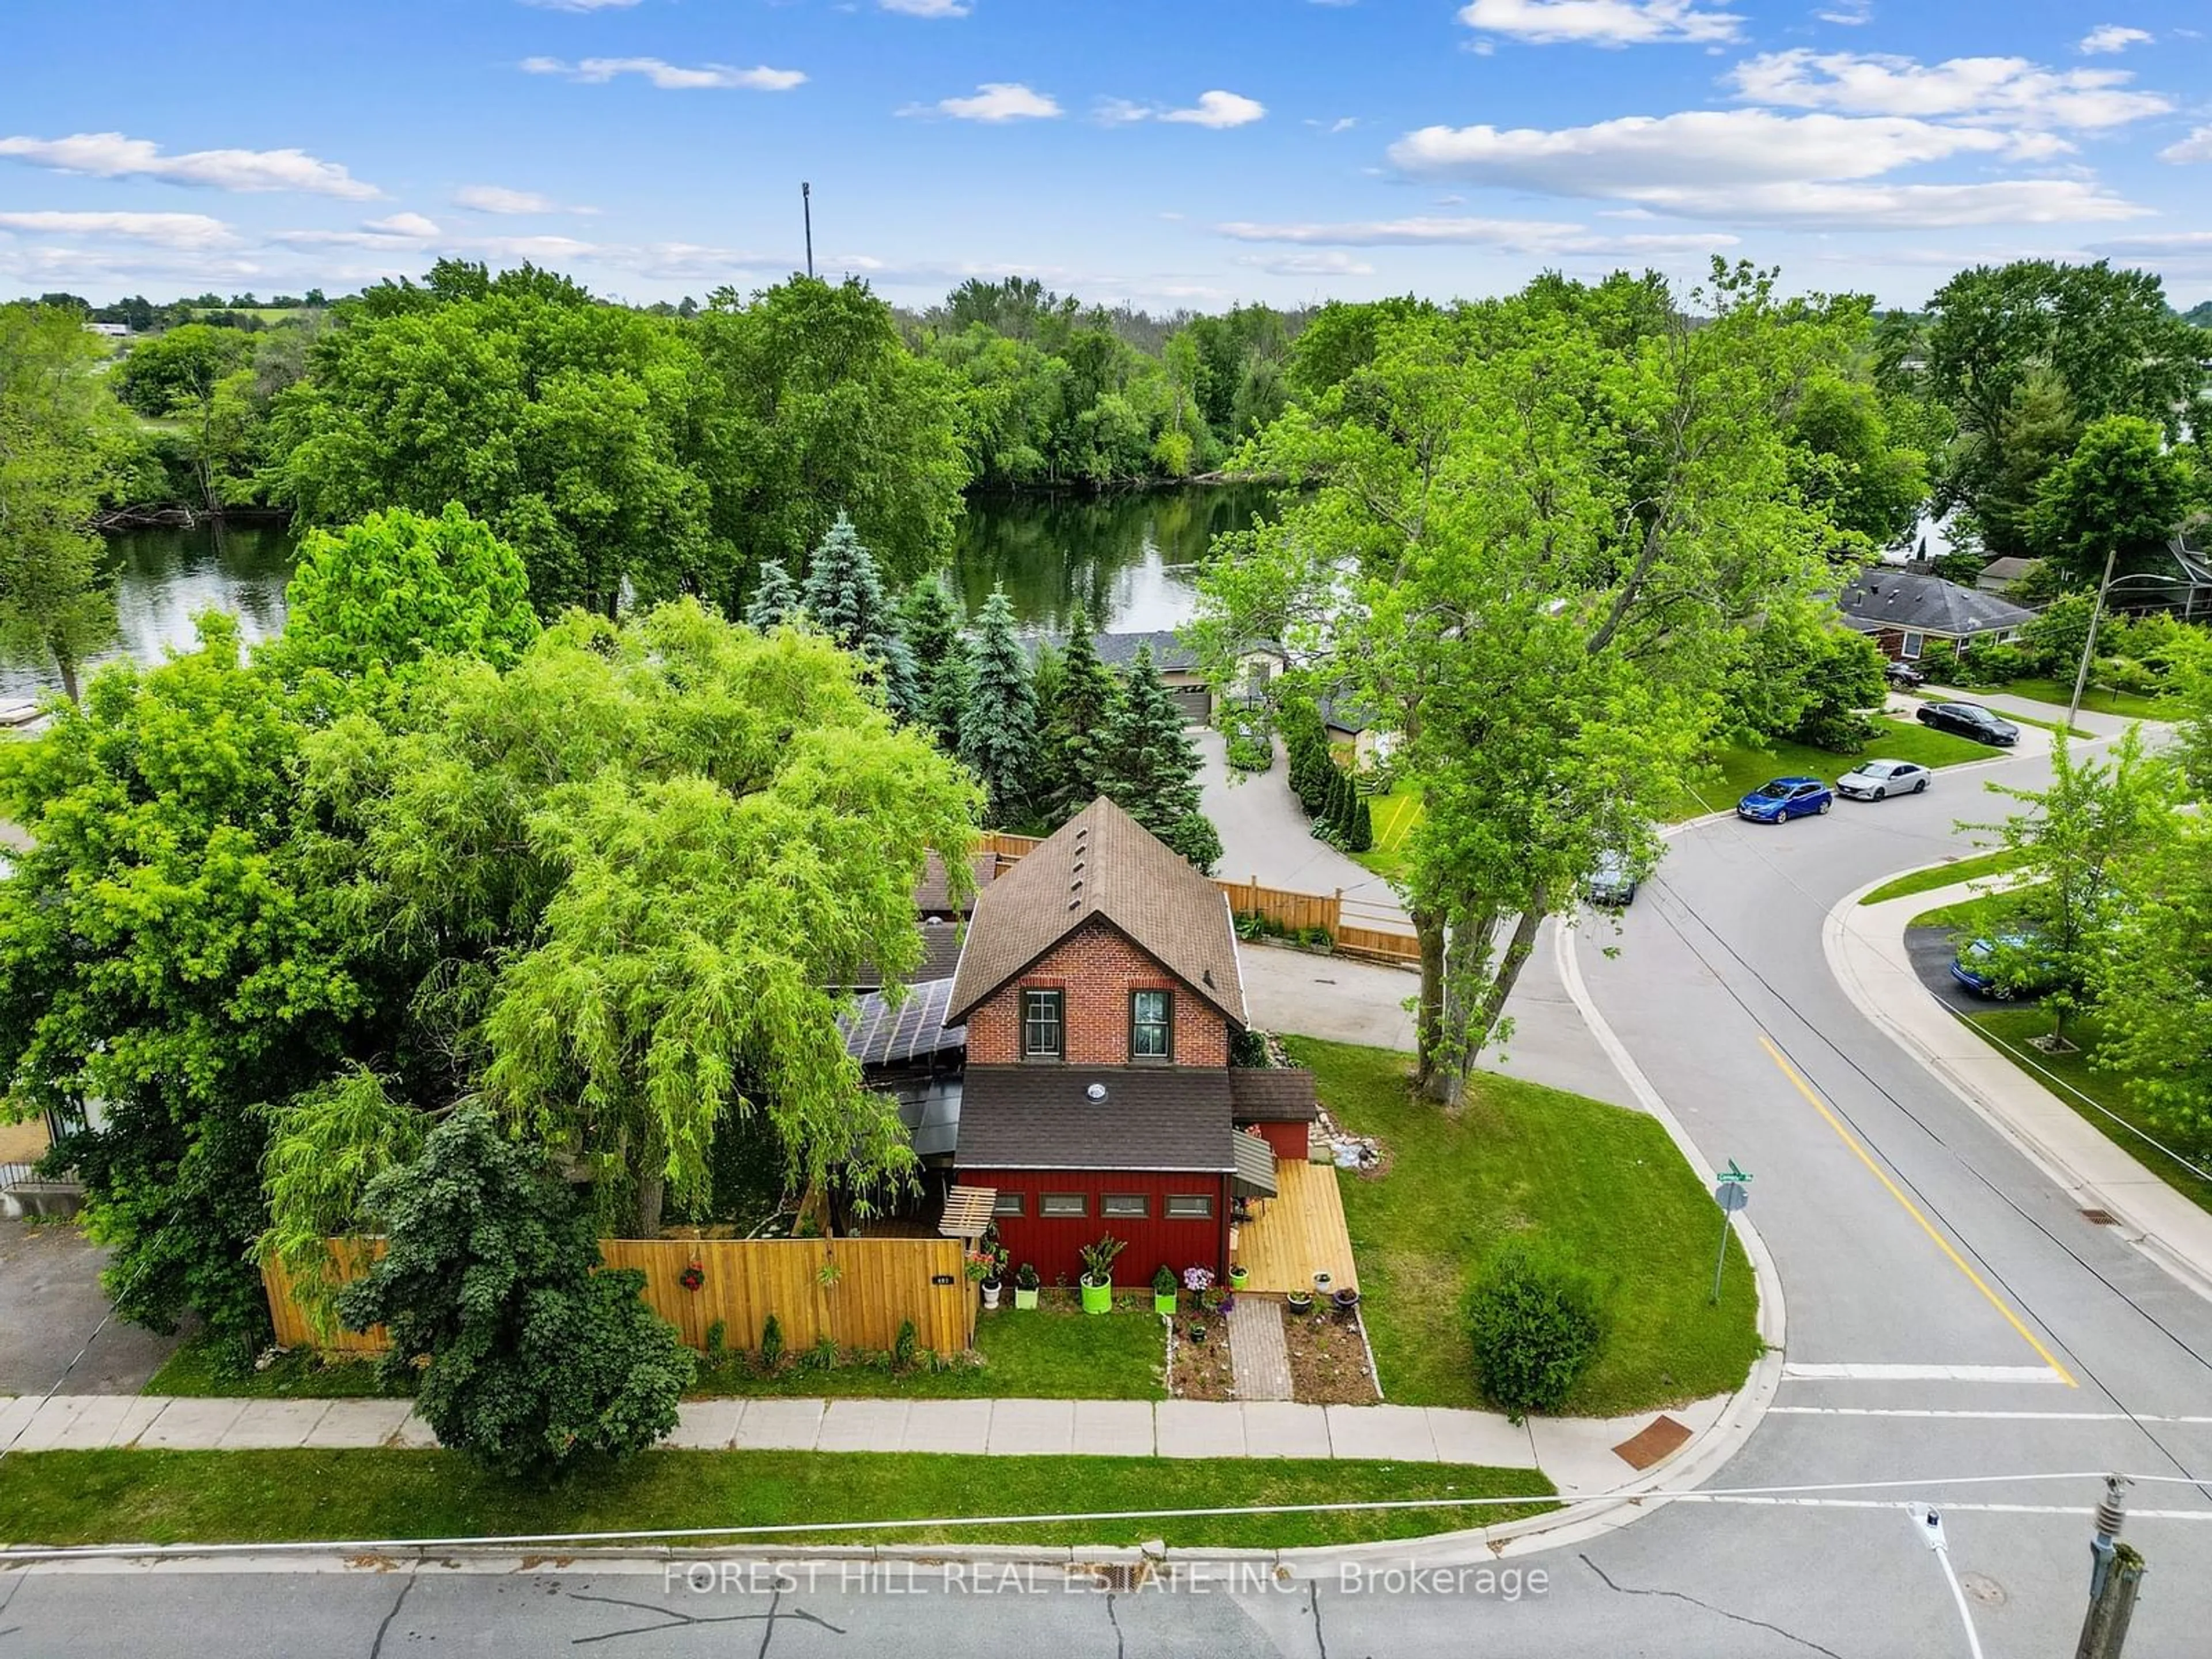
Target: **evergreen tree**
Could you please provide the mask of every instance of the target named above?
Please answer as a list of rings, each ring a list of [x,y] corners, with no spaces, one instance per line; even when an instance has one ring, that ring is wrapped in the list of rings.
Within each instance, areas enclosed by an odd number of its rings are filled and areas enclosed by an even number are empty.
[[[793,620],[805,605],[798,587],[780,560],[763,560],[757,568],[757,586],[743,615],[745,623],[763,633],[783,623]]]
[[[1027,655],[1016,632],[1014,612],[1000,585],[980,612],[977,635],[972,647],[973,676],[961,719],[961,756],[987,787],[994,822],[1001,827],[1026,821],[1037,759],[1036,712]]]
[[[908,591],[901,609],[901,632],[915,659],[915,671],[921,700],[921,721],[934,732],[940,746],[949,753],[958,751],[960,716],[967,699],[971,665],[961,608],[939,576],[928,576]]]
[[[920,719],[921,698],[914,656],[899,635],[896,613],[887,595],[874,556],[859,538],[848,517],[842,512],[812,556],[803,592],[805,609],[818,628],[842,648],[871,659],[893,711],[908,720]]]
[[[1217,831],[1200,809],[1200,757],[1188,736],[1182,716],[1155,668],[1149,647],[1140,647],[1130,667],[1108,731],[1103,790],[1148,830],[1200,869],[1210,871],[1222,853]]]
[[[1059,687],[1046,713],[1041,765],[1047,815],[1056,824],[1074,815],[1104,790],[1109,736],[1121,693],[1115,674],[1098,658],[1087,613],[1079,603],[1072,613]]]

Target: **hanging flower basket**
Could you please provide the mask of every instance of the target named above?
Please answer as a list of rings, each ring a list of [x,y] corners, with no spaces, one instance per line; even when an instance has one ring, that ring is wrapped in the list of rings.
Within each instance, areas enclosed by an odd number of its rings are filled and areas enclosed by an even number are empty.
[[[702,1288],[705,1280],[703,1263],[696,1258],[687,1263],[679,1275],[679,1283],[686,1291],[696,1291]]]

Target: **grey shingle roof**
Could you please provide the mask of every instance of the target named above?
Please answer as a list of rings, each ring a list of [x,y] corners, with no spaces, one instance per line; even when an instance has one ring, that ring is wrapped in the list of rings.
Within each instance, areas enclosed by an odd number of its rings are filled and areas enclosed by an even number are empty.
[[[1150,646],[1155,668],[1162,672],[1190,672],[1199,666],[1195,653],[1180,640],[1176,629],[1092,634],[1093,647],[1101,661],[1112,668],[1127,669],[1140,647]],[[1056,650],[1065,650],[1068,636],[1060,634],[1033,635],[1029,642],[1032,655],[1048,642]]]
[[[1090,1067],[1052,1066],[969,1066],[964,1076],[957,1161],[961,1169],[1104,1169],[1225,1171],[1234,1167],[1228,1073],[1218,1068],[1158,1066]],[[1093,1084],[1105,1091],[1103,1101],[1089,1097]]]
[[[1233,929],[1225,896],[1212,881],[1152,836],[1111,800],[1101,796],[980,893],[955,980],[949,1018],[964,1021],[979,1004],[1083,926],[1095,920],[1111,924],[1237,1025],[1248,1024]]]
[[[1888,568],[1871,568],[1844,589],[1838,602],[1846,619],[1863,630],[1886,628],[1960,637],[2020,627],[2033,618],[2035,612],[1997,596],[1964,586],[1939,577]]]
[[[1285,1121],[1314,1121],[1319,1115],[1313,1073],[1302,1068],[1232,1067],[1229,1073],[1233,1115],[1238,1122]]]
[[[963,928],[959,924],[940,921],[923,923],[917,930],[924,945],[921,960],[906,977],[908,983],[917,985],[933,980],[951,980],[956,969],[962,945]],[[865,963],[857,971],[849,989],[876,990],[883,987],[885,978],[878,963]]]

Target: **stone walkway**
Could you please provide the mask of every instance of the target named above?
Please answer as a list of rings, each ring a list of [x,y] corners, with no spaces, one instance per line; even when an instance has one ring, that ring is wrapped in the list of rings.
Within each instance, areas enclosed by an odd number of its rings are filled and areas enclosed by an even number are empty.
[[[1235,1300],[1227,1316],[1235,1393],[1241,1402],[1285,1401],[1292,1398],[1292,1381],[1280,1304],[1267,1298],[1239,1295]]]
[[[1657,1413],[1620,1419],[1534,1419],[1519,1426],[1494,1413],[1436,1407],[1310,1406],[1283,1401],[841,1400],[759,1398],[686,1402],[667,1444],[677,1449],[1161,1456],[1359,1459],[1540,1468],[1569,1497],[1608,1492],[1638,1477],[1638,1471],[1613,1449],[1651,1425]],[[236,1449],[374,1448],[430,1449],[436,1440],[405,1400],[270,1401],[112,1395],[0,1398],[0,1453],[111,1448]],[[1696,1433],[1713,1425],[1730,1396],[1717,1396],[1668,1413]]]

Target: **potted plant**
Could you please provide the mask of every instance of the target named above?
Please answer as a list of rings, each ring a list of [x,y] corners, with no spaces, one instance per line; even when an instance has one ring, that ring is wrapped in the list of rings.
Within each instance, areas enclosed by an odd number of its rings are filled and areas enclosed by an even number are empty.
[[[1019,1267],[1015,1278],[1015,1306],[1018,1310],[1032,1310],[1037,1308],[1041,1283],[1040,1275],[1033,1264],[1025,1262]]]
[[[1171,1269],[1164,1263],[1157,1270],[1152,1280],[1156,1314],[1171,1317],[1177,1312],[1178,1285],[1176,1277]]]
[[[1230,1281],[1232,1291],[1241,1291],[1245,1288],[1248,1281],[1248,1270],[1243,1265],[1232,1265],[1230,1270]]]
[[[1082,1308],[1086,1314],[1107,1314],[1112,1308],[1111,1265],[1126,1247],[1126,1242],[1115,1239],[1110,1233],[1104,1235],[1097,1243],[1079,1248],[1085,1269],[1080,1279]]]
[[[1346,1286],[1337,1289],[1334,1293],[1334,1305],[1340,1316],[1348,1318],[1354,1313],[1360,1301],[1360,1292],[1356,1288]]]
[[[679,1283],[686,1291],[696,1291],[703,1285],[705,1276],[703,1264],[700,1258],[695,1257],[689,1261],[679,1274]]]
[[[1326,1298],[1331,1294],[1333,1281],[1332,1275],[1324,1270],[1313,1274],[1314,1294],[1318,1298]]]
[[[1189,1326],[1188,1333],[1188,1339],[1194,1346],[1205,1346],[1207,1336],[1207,1328],[1204,1323],[1194,1322]]]
[[[1289,1291],[1285,1299],[1289,1312],[1294,1317],[1304,1318],[1310,1315],[1314,1305],[1312,1293],[1300,1289]]]

